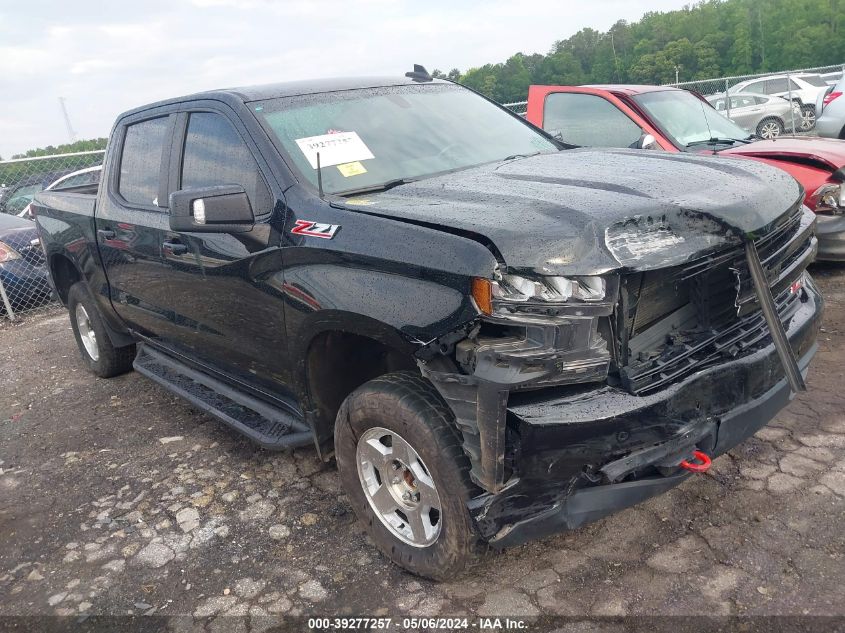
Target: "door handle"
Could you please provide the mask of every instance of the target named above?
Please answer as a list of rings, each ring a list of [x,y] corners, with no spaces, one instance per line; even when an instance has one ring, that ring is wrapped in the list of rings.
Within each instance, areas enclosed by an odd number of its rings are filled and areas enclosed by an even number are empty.
[[[116,233],[114,231],[106,229],[98,229],[97,234],[98,238],[104,241],[113,239],[116,237]]]
[[[179,255],[184,254],[188,252],[188,247],[184,244],[178,241],[165,241],[162,245],[166,253],[173,255]]]

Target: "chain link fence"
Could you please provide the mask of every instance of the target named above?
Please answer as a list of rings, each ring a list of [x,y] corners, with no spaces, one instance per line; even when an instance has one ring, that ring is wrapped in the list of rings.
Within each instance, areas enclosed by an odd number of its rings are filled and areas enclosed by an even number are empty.
[[[525,117],[527,112],[527,101],[520,101],[516,102],[501,104],[505,107],[511,110],[515,113],[521,115],[519,116]]]
[[[673,83],[667,85],[697,92],[703,96],[722,114],[750,132],[765,138],[773,138],[782,134],[812,135],[815,125],[817,105],[827,89],[842,78],[845,64],[766,73]]]
[[[46,264],[35,226],[29,212],[33,196],[46,189],[89,190],[97,185],[104,152],[94,151],[0,161],[0,318],[17,319],[20,315],[55,305],[55,296],[49,281]]]

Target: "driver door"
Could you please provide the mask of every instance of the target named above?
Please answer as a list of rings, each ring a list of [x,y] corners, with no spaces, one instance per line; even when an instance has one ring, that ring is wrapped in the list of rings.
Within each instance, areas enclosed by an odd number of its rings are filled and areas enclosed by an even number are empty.
[[[163,249],[173,296],[171,337],[165,343],[177,351],[237,381],[261,384],[277,395],[287,395],[289,383],[284,318],[281,259],[277,235],[269,225],[278,196],[272,193],[254,145],[239,121],[223,109],[210,108],[181,113],[171,159],[171,189],[184,191],[229,185],[241,186],[246,193],[255,220],[252,230],[225,232],[166,231]]]
[[[648,122],[610,93],[596,94],[595,89],[582,87],[530,86],[527,119],[565,142],[580,146],[599,147],[635,148],[645,133],[656,139],[655,149],[674,150],[671,144]]]

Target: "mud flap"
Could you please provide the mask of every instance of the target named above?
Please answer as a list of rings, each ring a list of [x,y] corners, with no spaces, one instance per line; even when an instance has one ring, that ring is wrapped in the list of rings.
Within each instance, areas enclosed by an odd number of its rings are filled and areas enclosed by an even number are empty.
[[[806,390],[806,385],[789,343],[782,323],[779,317],[767,278],[764,271],[755,244],[748,238],[745,243],[746,257],[750,273],[761,309],[771,333],[772,339],[792,391],[796,393]]]

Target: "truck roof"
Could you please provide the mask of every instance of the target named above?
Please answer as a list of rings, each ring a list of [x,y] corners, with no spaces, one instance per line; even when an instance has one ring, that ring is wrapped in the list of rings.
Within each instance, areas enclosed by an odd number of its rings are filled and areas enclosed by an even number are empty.
[[[238,101],[244,103],[266,99],[379,87],[420,83],[410,78],[399,76],[375,76],[371,77],[348,77],[317,79],[255,85],[212,90],[181,96],[144,105],[122,113],[119,118],[154,108],[187,101],[210,99],[226,102]],[[447,81],[435,79],[429,83],[452,83]]]
[[[671,86],[639,85],[611,84],[604,84],[602,85],[586,85],[581,87],[591,88],[613,92],[620,92],[629,95],[635,95],[650,92],[670,90],[678,90],[678,88]]]

